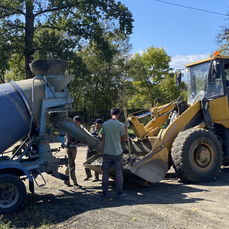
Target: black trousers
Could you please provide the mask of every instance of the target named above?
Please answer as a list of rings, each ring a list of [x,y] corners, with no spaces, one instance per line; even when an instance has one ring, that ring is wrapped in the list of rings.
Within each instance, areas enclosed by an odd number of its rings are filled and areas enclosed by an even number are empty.
[[[86,159],[88,159],[93,156],[96,152],[97,151],[90,150],[88,147],[87,152]],[[85,168],[85,170],[87,177],[91,177],[92,175],[91,174],[91,170],[89,168]],[[99,176],[100,175],[96,172],[95,171],[94,175],[97,179]]]

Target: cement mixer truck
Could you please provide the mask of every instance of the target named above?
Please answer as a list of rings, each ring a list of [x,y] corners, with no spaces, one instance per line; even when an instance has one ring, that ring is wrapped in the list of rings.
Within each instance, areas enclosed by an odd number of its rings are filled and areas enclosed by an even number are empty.
[[[38,60],[30,64],[31,70],[35,76],[33,79],[24,80],[2,84],[0,86],[0,112],[1,116],[0,121],[0,213],[6,213],[18,211],[22,208],[26,201],[27,191],[23,180],[29,180],[29,190],[34,194],[34,182],[38,186],[42,186],[47,183],[42,175],[43,171],[61,180],[68,180],[67,176],[58,172],[58,167],[67,163],[67,158],[55,158],[50,147],[50,143],[55,137],[57,142],[61,142],[64,148],[64,135],[67,133],[101,152],[103,147],[100,142],[94,138],[86,131],[77,126],[72,119],[68,117],[68,112],[72,109],[71,104],[73,100],[70,96],[67,86],[74,76],[64,74],[68,62],[60,60]],[[50,123],[59,130],[59,134],[54,136],[48,135],[48,123]],[[14,150],[12,155],[4,154],[8,148],[19,141],[22,143]],[[37,183],[36,177],[41,176],[43,183]]]

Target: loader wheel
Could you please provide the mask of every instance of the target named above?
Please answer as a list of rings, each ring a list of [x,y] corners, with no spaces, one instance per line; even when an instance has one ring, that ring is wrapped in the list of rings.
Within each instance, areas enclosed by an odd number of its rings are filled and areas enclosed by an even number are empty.
[[[211,132],[207,130],[199,128],[193,128],[180,133],[175,140],[172,146],[171,154],[174,168],[178,176],[181,180],[195,183],[200,182],[205,182],[210,181],[216,178],[220,171],[223,157],[222,156],[223,154],[220,143],[215,135]]]
[[[4,175],[0,175],[0,213],[7,213],[19,211],[24,205],[25,203],[27,194],[25,185],[24,184],[17,176],[10,174],[2,174]]]

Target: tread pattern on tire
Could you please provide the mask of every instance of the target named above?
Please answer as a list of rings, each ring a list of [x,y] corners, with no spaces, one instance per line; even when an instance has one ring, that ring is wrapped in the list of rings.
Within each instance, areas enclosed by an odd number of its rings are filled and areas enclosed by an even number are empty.
[[[184,181],[197,183],[200,182],[207,182],[212,180],[216,178],[218,175],[220,171],[222,163],[223,158],[223,154],[221,145],[219,141],[215,135],[211,132],[205,129],[197,128],[192,128],[179,133],[172,145],[171,154],[172,158],[173,166],[179,178]],[[206,176],[201,176],[195,175],[189,165],[190,163],[188,156],[189,150],[187,147],[193,139],[194,137],[199,138],[208,136],[214,143],[216,148],[217,148],[217,152],[215,152],[216,160],[214,163],[215,168],[211,174],[205,177]]]

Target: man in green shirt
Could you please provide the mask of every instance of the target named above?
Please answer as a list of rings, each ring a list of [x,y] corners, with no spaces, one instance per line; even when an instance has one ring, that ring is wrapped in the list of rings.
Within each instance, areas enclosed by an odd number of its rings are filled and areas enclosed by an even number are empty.
[[[122,198],[126,196],[126,194],[122,192],[123,190],[123,172],[122,174],[123,164],[122,160],[123,158],[123,150],[121,144],[121,142],[125,142],[127,140],[127,136],[128,130],[127,131],[128,123],[124,126],[124,124],[118,121],[119,115],[120,117],[120,112],[119,108],[116,108],[116,107],[111,109],[111,119],[110,119],[103,124],[102,133],[103,158],[102,171],[103,169],[102,184],[102,188],[103,192],[102,194],[104,198],[107,198],[108,187],[109,177],[109,172],[112,165],[114,165],[116,175],[115,179],[116,183],[116,190],[118,193],[118,198]]]

